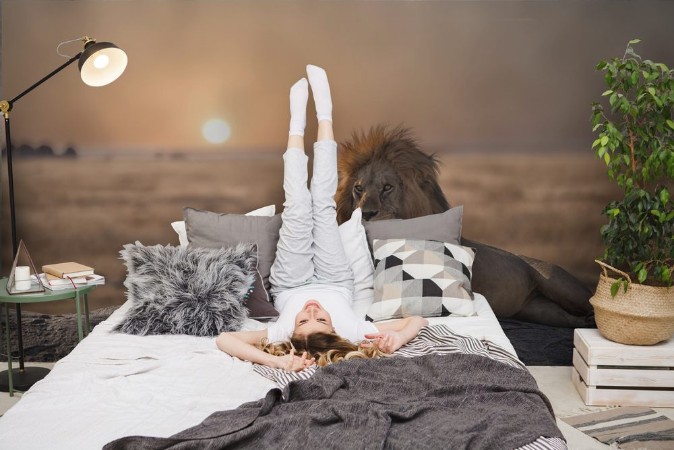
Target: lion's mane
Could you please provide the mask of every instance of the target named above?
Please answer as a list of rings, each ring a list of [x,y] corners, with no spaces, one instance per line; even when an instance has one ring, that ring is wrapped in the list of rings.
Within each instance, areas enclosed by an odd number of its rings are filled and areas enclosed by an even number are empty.
[[[402,203],[397,207],[399,217],[404,219],[442,212],[447,210],[450,206],[438,183],[439,163],[435,155],[428,155],[421,151],[410,129],[400,126],[390,127],[380,125],[371,128],[367,133],[355,131],[348,141],[340,143],[340,147],[338,163],[339,183],[336,195],[337,217],[339,224],[348,220],[353,210],[358,206],[354,204],[352,193],[353,186],[356,181],[356,175],[364,166],[373,165],[380,170],[393,169],[403,181],[403,190]]]

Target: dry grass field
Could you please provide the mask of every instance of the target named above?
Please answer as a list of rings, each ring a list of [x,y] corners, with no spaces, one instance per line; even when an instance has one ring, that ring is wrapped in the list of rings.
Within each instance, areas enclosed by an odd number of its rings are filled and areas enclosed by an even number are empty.
[[[118,253],[123,245],[137,240],[146,245],[177,243],[177,237],[170,226],[170,222],[182,219],[182,208],[188,206],[226,213],[242,213],[273,202],[279,211],[283,202],[281,153],[277,157],[207,160],[158,158],[152,159],[20,159],[15,162],[17,224],[36,265],[71,260],[90,265],[107,278],[107,284],[94,292],[90,300],[92,309],[121,304],[124,300],[125,270]],[[464,235],[472,239],[562,265],[589,285],[596,283],[598,270],[592,260],[603,252],[598,230],[603,222],[602,207],[615,195],[601,164],[590,155],[550,156],[515,154],[443,154],[441,173],[443,189],[452,205],[465,205]],[[2,271],[5,275],[10,267],[6,180],[3,176]],[[58,302],[25,309],[49,313],[72,312],[72,302]]]
[[[493,155],[448,155],[442,158],[441,176],[443,189],[452,206],[464,204],[463,236],[517,253],[559,264],[594,289],[600,271],[594,260],[604,252],[599,230],[606,220],[601,211],[608,202],[618,197],[620,191],[607,180],[604,164],[590,155],[572,153],[568,155],[531,155],[525,154]]]

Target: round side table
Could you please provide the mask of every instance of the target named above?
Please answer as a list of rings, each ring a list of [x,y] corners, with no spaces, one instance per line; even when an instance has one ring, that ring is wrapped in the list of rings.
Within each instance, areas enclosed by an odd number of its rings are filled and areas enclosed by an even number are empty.
[[[85,327],[87,334],[90,332],[88,295],[97,285],[85,285],[80,287],[53,291],[48,289],[41,293],[9,294],[7,290],[8,278],[1,278],[0,283],[0,303],[4,304],[5,336],[7,352],[8,368],[7,373],[0,373],[0,391],[6,391],[12,397],[15,389],[23,391],[29,389],[33,384],[46,376],[48,369],[32,367],[27,371],[23,366],[23,360],[20,361],[20,368],[13,371],[10,337],[9,316],[9,304],[29,304],[71,299],[75,300],[77,320],[78,337],[80,341],[84,338],[82,319],[81,297],[84,299],[85,319]],[[24,349],[19,349],[21,355]]]

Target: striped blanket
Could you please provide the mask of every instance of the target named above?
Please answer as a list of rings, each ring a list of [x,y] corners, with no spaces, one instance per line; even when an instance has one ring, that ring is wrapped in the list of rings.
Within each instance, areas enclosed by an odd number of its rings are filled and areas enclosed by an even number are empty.
[[[469,354],[481,356],[495,360],[516,368],[525,369],[524,365],[508,351],[490,342],[477,339],[473,337],[458,335],[445,325],[435,325],[422,328],[417,337],[392,354],[393,356],[416,357],[431,354],[441,355],[452,354]],[[309,379],[317,372],[317,366],[311,366],[300,372],[291,372],[254,363],[254,371],[278,384],[280,389],[284,389],[290,382]]]
[[[549,403],[525,368],[504,350],[489,343],[456,335],[444,326],[424,328],[417,339],[397,353],[401,357],[350,360],[301,374],[306,379],[288,381],[283,391],[273,388],[263,400],[242,405],[235,410],[216,412],[199,425],[168,438],[130,437],[111,442],[105,449],[224,448],[430,448],[520,449],[534,450],[566,448]],[[279,377],[273,370],[266,375]]]

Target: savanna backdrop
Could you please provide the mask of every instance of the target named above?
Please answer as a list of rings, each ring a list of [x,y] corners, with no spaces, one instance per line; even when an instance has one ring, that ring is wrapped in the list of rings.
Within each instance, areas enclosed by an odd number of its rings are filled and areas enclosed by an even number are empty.
[[[617,195],[591,150],[590,104],[604,92],[601,76],[593,69],[600,59],[621,55],[628,40],[640,37],[639,54],[674,66],[673,3],[656,1],[627,2],[478,1],[363,2],[154,0],[118,1],[5,0],[1,2],[2,38],[0,97],[11,98],[65,61],[55,50],[57,43],[84,35],[115,43],[126,51],[130,62],[122,77],[107,87],[91,88],[81,82],[74,65],[16,103],[11,119],[15,153],[15,180],[18,230],[37,265],[72,260],[94,266],[108,281],[91,296],[92,309],[123,303],[125,269],[117,255],[123,244],[138,240],[145,244],[178,244],[169,222],[181,219],[184,206],[238,214],[272,203],[282,208],[282,155],[287,137],[288,88],[302,76],[307,62],[325,67],[331,79],[337,140],[345,139],[354,131],[382,123],[412,126],[423,148],[439,155],[443,188],[452,205],[465,204],[464,233],[469,238],[561,265],[592,287],[599,273],[592,260],[604,251],[599,236],[603,206]],[[6,277],[11,265],[6,166],[3,158],[2,182],[1,271]],[[53,303],[31,308],[43,312],[72,311],[72,303]],[[216,137],[203,131],[208,121],[216,119]],[[60,49],[71,56],[81,49],[76,42]],[[306,135],[308,144],[315,132],[312,110]]]

